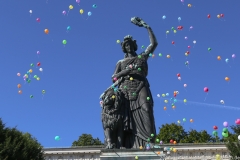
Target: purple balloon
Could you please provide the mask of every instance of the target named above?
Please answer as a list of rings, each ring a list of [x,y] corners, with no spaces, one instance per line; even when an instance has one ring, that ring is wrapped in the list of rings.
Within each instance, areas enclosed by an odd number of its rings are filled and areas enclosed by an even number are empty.
[[[80,3],[80,0],[76,0],[76,3]]]
[[[149,150],[150,148],[151,147],[147,146],[146,149]]]
[[[237,56],[234,54],[232,54],[232,58],[235,58]]]
[[[225,127],[228,127],[228,122],[223,122],[223,126]]]
[[[162,140],[161,142],[160,140],[160,144],[163,144]]]
[[[37,54],[40,54],[40,51],[37,51]]]
[[[181,2],[184,2],[184,0],[181,0]]]
[[[39,22],[40,22],[40,18],[37,18],[36,21]]]
[[[193,26],[190,26],[190,29],[193,29]]]
[[[65,10],[61,12],[63,13],[61,14],[66,15],[67,12]]]

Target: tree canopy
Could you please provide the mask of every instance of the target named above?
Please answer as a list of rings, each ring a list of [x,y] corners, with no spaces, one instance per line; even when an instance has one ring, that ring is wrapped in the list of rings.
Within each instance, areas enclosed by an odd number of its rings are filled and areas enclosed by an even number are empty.
[[[226,146],[230,152],[230,156],[232,157],[232,160],[236,160],[238,156],[239,158],[240,156],[240,140],[239,142],[238,137],[240,134],[240,126],[239,125],[235,126],[230,126],[230,127],[233,131],[233,133],[228,135],[230,136],[227,139]]]
[[[15,160],[19,159],[38,160],[44,160],[44,155],[42,149],[43,149],[39,142],[28,133],[24,133],[20,131],[15,128],[11,128],[5,127],[5,125],[2,120],[1,118],[0,120],[0,159],[3,160],[11,160],[15,159]]]
[[[81,134],[83,135],[79,136],[78,140],[73,142],[72,145],[73,146],[88,146],[99,145],[103,145],[103,143],[98,139],[100,138],[93,138],[91,134]]]

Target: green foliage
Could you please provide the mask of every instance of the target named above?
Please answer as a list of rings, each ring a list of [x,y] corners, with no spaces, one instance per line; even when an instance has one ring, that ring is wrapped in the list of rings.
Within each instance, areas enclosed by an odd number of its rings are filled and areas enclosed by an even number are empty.
[[[6,128],[1,119],[0,120],[0,159],[3,160],[14,160],[20,159],[25,160],[44,160],[44,155],[42,149],[42,147],[35,138],[34,138],[28,133],[23,133],[19,131],[15,128]]]
[[[214,138],[209,134],[208,134],[206,130],[200,131],[199,132],[196,130],[190,129],[192,130],[188,131],[186,141],[185,139],[185,143],[206,143],[213,142],[214,140]]]
[[[76,142],[75,140],[72,144],[72,146],[88,146],[99,145],[103,145],[101,141],[97,138],[93,138],[91,134],[82,134]]]

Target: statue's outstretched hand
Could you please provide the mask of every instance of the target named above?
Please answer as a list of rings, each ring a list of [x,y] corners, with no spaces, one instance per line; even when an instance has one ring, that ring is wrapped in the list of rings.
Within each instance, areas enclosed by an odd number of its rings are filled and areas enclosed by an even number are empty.
[[[140,27],[150,28],[149,27],[149,25],[146,25],[148,24],[144,22],[141,18],[137,17],[133,17],[132,19],[131,17],[131,22],[136,25]]]

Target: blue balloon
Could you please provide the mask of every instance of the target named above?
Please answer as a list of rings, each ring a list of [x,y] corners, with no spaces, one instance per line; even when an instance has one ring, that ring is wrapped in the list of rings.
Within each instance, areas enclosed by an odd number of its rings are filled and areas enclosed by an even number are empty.
[[[227,64],[229,61],[228,57],[225,61]]]
[[[94,3],[92,7],[94,8],[97,8],[97,5],[95,4]]]
[[[178,17],[178,20],[181,21],[181,17]]]
[[[91,16],[93,14],[90,12],[88,12],[88,16]]]
[[[67,30],[71,30],[71,27],[69,26],[68,25]]]
[[[162,18],[162,19],[166,19],[166,18],[165,14]]]
[[[169,93],[166,93],[166,96],[169,96]]]

